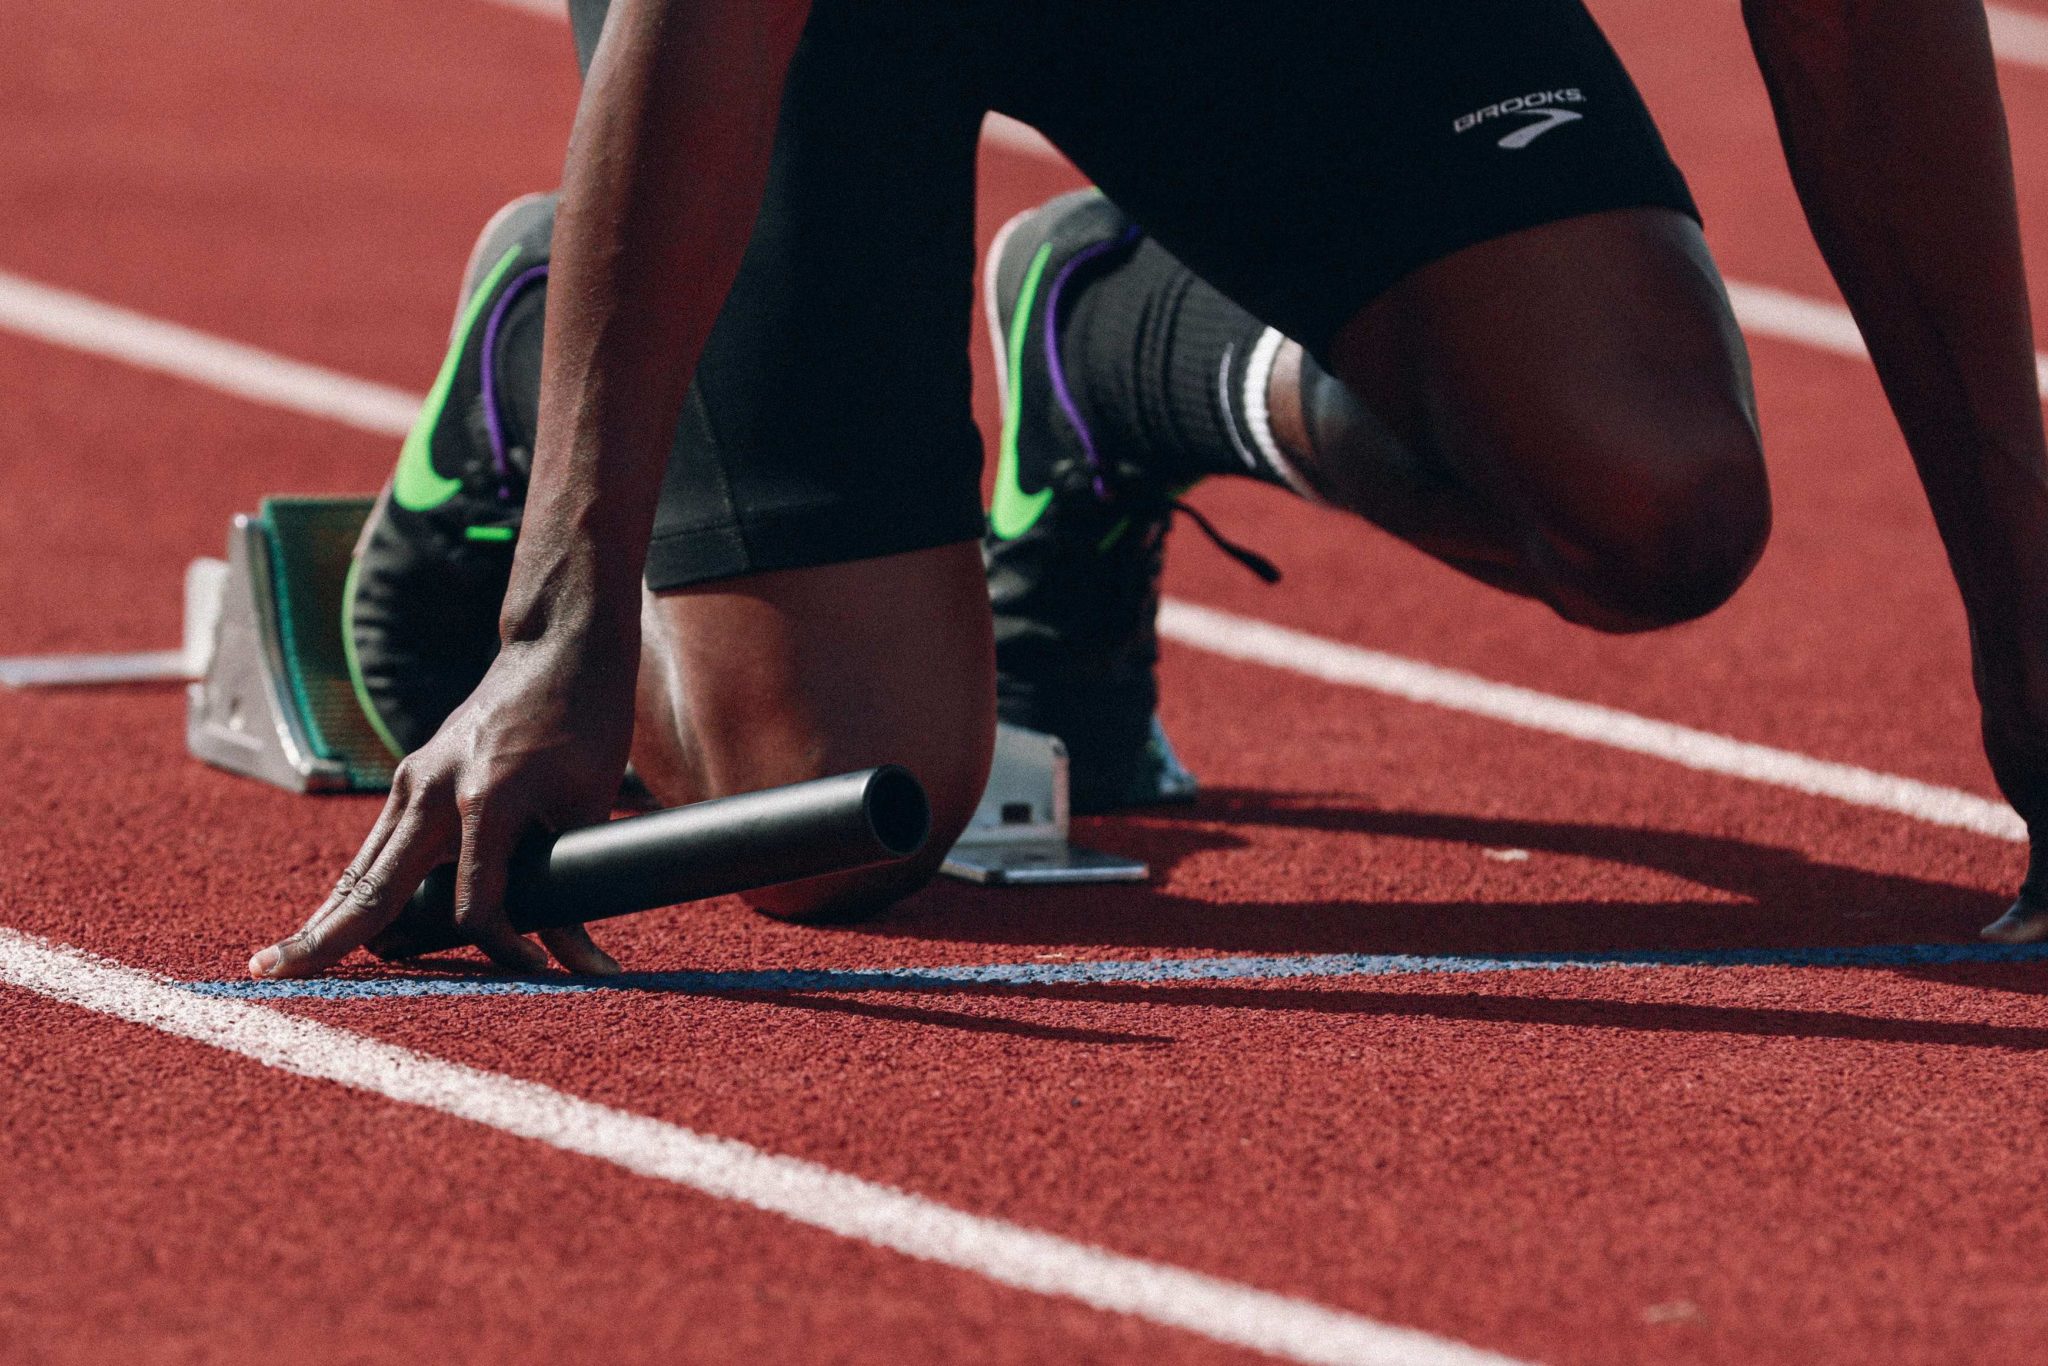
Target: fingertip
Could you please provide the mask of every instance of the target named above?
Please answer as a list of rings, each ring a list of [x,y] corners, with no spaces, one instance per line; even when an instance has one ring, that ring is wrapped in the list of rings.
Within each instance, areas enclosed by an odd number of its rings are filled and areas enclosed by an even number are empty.
[[[274,945],[261,950],[250,959],[247,966],[251,977],[261,979],[274,977],[284,961],[283,953],[278,946]]]
[[[574,969],[587,975],[608,977],[621,975],[623,970],[617,960],[607,953],[593,945],[583,957],[582,961],[575,965]]]
[[[2048,911],[2042,911],[2023,898],[1998,919],[1979,931],[1980,939],[2010,945],[2038,942],[2048,937]]]
[[[509,935],[504,942],[510,962],[501,961],[501,965],[532,973],[547,972],[550,962],[548,952],[532,940],[520,935]]]
[[[621,965],[594,941],[583,927],[573,925],[541,932],[539,938],[563,967],[573,973],[590,976],[607,977],[621,975]]]

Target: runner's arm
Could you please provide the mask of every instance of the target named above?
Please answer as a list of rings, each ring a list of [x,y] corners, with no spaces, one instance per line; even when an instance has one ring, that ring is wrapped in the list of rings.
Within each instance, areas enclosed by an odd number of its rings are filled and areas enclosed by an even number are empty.
[[[2048,465],[2006,125],[1982,0],[1745,0],[1744,15],[1798,193],[1821,250],[1861,328],[1931,504],[1969,619],[1986,745],[2000,786],[2031,827],[2035,853],[2026,897],[2048,907]]]
[[[784,76],[808,11],[807,0],[615,0],[586,82],[569,151],[553,243],[538,433],[523,524],[501,620],[502,647],[479,687],[394,774],[391,795],[357,857],[303,928],[251,959],[253,975],[297,978],[325,971],[387,927],[432,868],[455,859],[455,921],[464,934],[504,967],[540,969],[548,956],[512,929],[503,909],[507,865],[518,840],[537,828],[564,829],[605,819],[617,794],[631,736],[643,565],[667,455],[691,376],[737,270],[763,195]],[[563,965],[585,973],[618,971],[580,927],[541,931],[540,938]]]
[[[564,630],[587,632],[601,647],[637,638],[641,574],[662,474],[690,378],[739,265],[762,198],[785,71],[808,11],[808,0],[616,0],[589,70],[569,149],[554,240],[538,434],[527,506],[503,620],[507,642]]]

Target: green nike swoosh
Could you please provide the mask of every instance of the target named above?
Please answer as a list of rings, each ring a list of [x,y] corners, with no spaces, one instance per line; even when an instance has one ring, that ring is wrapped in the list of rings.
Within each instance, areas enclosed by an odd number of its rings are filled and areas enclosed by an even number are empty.
[[[461,489],[461,480],[442,476],[434,467],[431,455],[431,436],[447,404],[467,342],[494,291],[518,259],[518,247],[509,248],[469,299],[444,363],[403,446],[393,478],[393,499],[399,506],[413,512],[427,512],[447,502]]]
[[[1035,297],[1053,250],[1050,242],[1040,248],[1027,272],[1009,330],[1007,385],[1004,423],[990,514],[990,528],[999,539],[1010,540],[1025,534],[1039,520],[1054,496],[1051,487],[1027,494],[1019,484],[1019,441],[1022,417],[1022,370],[1024,353]]]

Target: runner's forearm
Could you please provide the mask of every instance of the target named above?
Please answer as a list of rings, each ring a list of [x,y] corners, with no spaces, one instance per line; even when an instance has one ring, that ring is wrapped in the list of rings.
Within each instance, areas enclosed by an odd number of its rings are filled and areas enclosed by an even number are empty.
[[[553,247],[538,436],[520,545],[502,622],[508,642],[561,630],[629,640],[639,611],[639,582],[662,475],[691,374],[739,266],[764,186],[784,74],[808,7],[805,0],[617,0],[590,71],[570,144]]]
[[[2048,581],[2048,477],[2006,125],[1980,0],[1746,0],[1745,13],[1799,194],[1820,246],[1866,339],[1925,486],[1976,633],[1980,664],[2017,688],[2022,635],[2040,635]]]

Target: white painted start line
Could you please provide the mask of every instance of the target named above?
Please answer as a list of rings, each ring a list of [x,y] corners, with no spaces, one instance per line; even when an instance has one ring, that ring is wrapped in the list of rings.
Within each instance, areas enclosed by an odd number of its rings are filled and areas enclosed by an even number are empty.
[[[540,1084],[449,1062],[251,1002],[201,997],[162,977],[0,927],[0,983],[246,1057],[267,1066],[455,1117],[928,1262],[947,1266],[1034,1294],[1063,1298],[1296,1362],[1349,1366],[1512,1366],[1514,1360],[1423,1332],[1162,1263],[1148,1261],[970,1212],[810,1162],[582,1099]]]
[[[2048,70],[2048,18],[2000,5],[1986,4],[1986,12],[1995,54],[1999,60],[2040,70]]]
[[[1367,649],[1186,602],[1170,600],[1161,609],[1162,636],[1205,652],[1661,759],[1698,771],[1736,777],[2010,841],[2026,839],[2024,823],[2007,805],[1975,794],[1743,741]],[[228,341],[0,271],[0,328],[179,377],[238,396],[389,437],[403,436],[421,400],[418,396]],[[1843,355],[1864,355],[1853,321],[1837,306],[1753,286],[1736,286],[1745,328]]]

